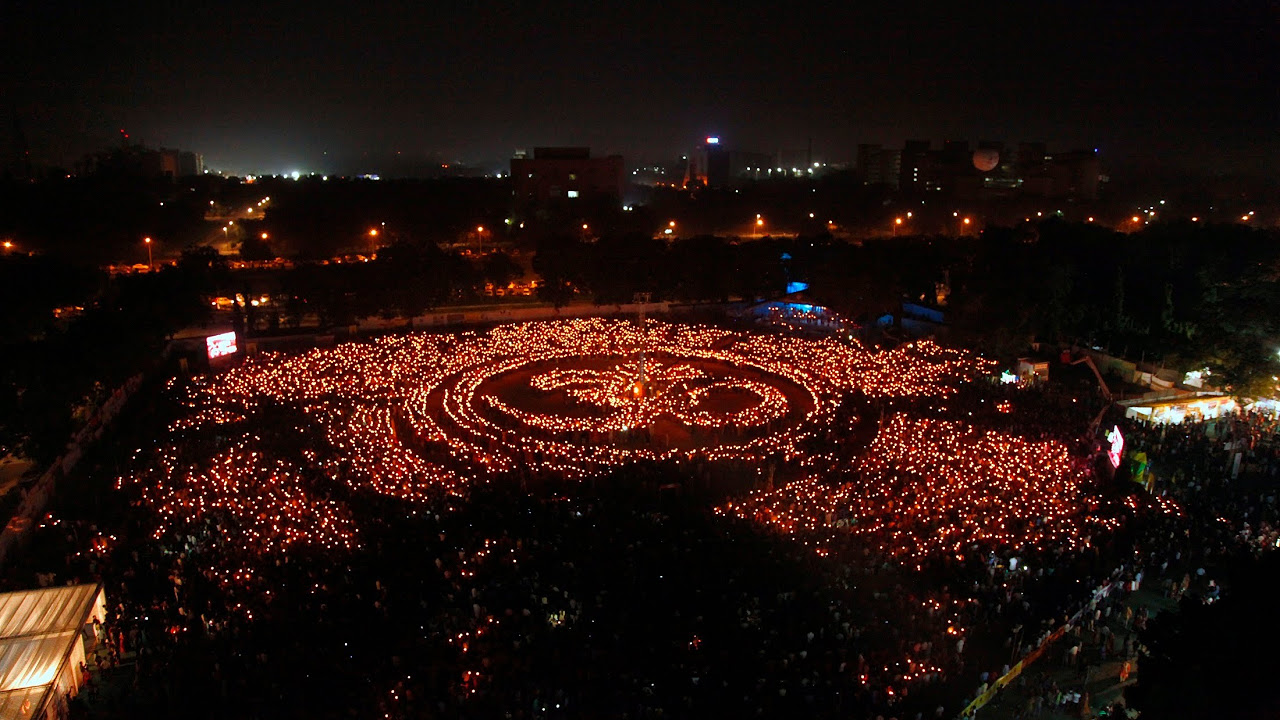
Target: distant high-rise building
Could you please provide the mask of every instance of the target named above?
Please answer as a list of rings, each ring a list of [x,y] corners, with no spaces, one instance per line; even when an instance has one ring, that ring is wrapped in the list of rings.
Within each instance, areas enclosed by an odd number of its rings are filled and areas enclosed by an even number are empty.
[[[589,147],[540,147],[534,149],[533,157],[513,157],[510,163],[515,200],[518,206],[542,206],[555,202],[604,197],[621,200],[624,186],[624,168],[622,155],[614,155],[598,158],[591,158]]]
[[[1097,200],[1101,168],[1100,161],[1096,153],[1090,150],[1077,150],[1063,153],[1055,153],[1046,159],[1048,174],[1051,180],[1050,196],[1083,200]]]
[[[1039,174],[1044,171],[1045,161],[1047,154],[1047,144],[1043,142],[1020,142],[1014,160],[1015,170],[1021,174]]]
[[[896,189],[901,185],[901,171],[902,153],[897,150],[884,148],[877,144],[859,144],[858,150],[856,171],[866,185],[883,185]]]
[[[182,151],[178,157],[178,175],[182,177],[200,175],[204,173],[203,156],[199,153],[188,151]]]
[[[906,140],[900,155],[900,173],[899,187],[904,190],[919,190],[925,187],[931,174],[931,142],[926,140]]]
[[[684,180],[685,187],[727,187],[751,179],[769,177],[775,161],[769,154],[734,150],[722,145],[719,137],[708,137],[704,143],[696,147],[688,157]]]

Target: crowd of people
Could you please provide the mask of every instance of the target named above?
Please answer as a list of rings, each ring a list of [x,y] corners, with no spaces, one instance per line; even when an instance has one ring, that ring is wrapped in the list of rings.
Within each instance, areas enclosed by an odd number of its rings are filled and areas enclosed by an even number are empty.
[[[1151,492],[1127,480],[1128,463],[1113,477],[1093,470],[1104,455],[1089,427],[1102,402],[1085,387],[1016,388],[976,382],[937,396],[881,397],[851,392],[828,424],[801,441],[813,452],[767,472],[743,463],[638,461],[588,481],[517,471],[461,493],[415,501],[337,483],[323,474],[290,478],[302,491],[345,506],[359,522],[359,541],[343,547],[246,542],[235,518],[211,508],[192,523],[159,522],[138,487],[114,481],[136,470],[137,446],[155,442],[157,420],[175,412],[166,393],[153,392],[130,408],[117,430],[120,441],[101,444],[60,496],[21,561],[5,572],[9,587],[29,587],[38,572],[46,583],[102,581],[111,611],[105,668],[73,706],[94,717],[665,717],[680,716],[953,718],[1027,655],[1044,652],[1006,693],[1019,693],[1018,715],[1086,701],[1091,670],[1106,658],[1125,657],[1140,672],[1140,631],[1147,618],[1127,601],[1137,588],[1208,599],[1219,588],[1215,567],[1226,557],[1276,547],[1276,493],[1257,484],[1280,467],[1276,421],[1256,413],[1171,428],[1117,419],[1132,452],[1145,451],[1157,479]],[[1070,541],[1028,515],[997,535],[974,533],[944,550],[928,544],[954,510],[916,503],[912,521],[894,524],[888,504],[874,532],[856,532],[865,504],[830,508],[831,488],[881,477],[929,476],[939,468],[911,469],[909,453],[866,461],[878,438],[906,419],[971,430],[947,434],[943,449],[974,465],[938,467],[1000,482],[1025,476],[1028,496],[1053,483],[1061,521],[1078,532]],[[815,472],[830,473],[810,496],[792,495],[785,512],[813,520],[783,529],[753,513],[711,512],[726,487],[755,486],[757,495],[777,493]],[[259,446],[302,453],[325,438],[300,437],[275,415],[278,432],[257,426]],[[212,453],[233,443],[225,431],[186,451]],[[1062,662],[1085,668],[1068,684],[1048,674]],[[1033,474],[1049,448],[1061,474]],[[966,514],[996,512],[986,496]],[[712,474],[738,477],[734,483],[708,482]],[[1244,469],[1231,480],[1237,451]]]
[[[996,717],[1030,718],[1055,710],[1073,715],[1088,711],[1090,691],[1129,685],[1139,674],[1143,655],[1142,637],[1155,608],[1173,608],[1179,601],[1214,602],[1220,598],[1233,569],[1280,547],[1280,510],[1275,483],[1276,451],[1280,446],[1280,425],[1272,414],[1242,411],[1207,420],[1190,421],[1177,425],[1151,424],[1139,419],[1112,418],[1130,445],[1116,480],[1143,488],[1136,496],[1163,510],[1129,526],[1107,554],[1115,564],[1111,575],[1102,582],[1108,593],[1073,623],[1060,620],[1068,630],[1046,663],[1019,678]],[[1241,453],[1243,471],[1235,472],[1235,453]],[[1148,470],[1155,474],[1154,483],[1145,476]],[[1021,652],[1033,652],[1030,643]],[[1111,707],[1113,717],[1121,710]]]

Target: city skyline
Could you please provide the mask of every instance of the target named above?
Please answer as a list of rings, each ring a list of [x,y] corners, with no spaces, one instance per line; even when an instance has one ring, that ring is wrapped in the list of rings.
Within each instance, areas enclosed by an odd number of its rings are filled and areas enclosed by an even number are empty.
[[[739,148],[768,153],[806,148],[831,162],[852,161],[860,142],[898,146],[909,138],[1040,140],[1060,149],[1095,148],[1112,163],[1135,167],[1266,173],[1279,152],[1270,88],[1278,65],[1266,6],[1247,4],[1225,8],[1138,3],[1118,9],[1078,5],[1067,8],[972,7],[940,9],[926,5],[762,13],[726,4],[630,7],[378,8],[352,16],[348,8],[325,5],[270,7],[233,3],[213,9],[169,8],[131,13],[53,3],[14,7],[13,64],[7,95],[34,158],[55,165],[119,142],[119,130],[153,147],[178,147],[203,153],[209,167],[235,172],[351,172],[338,158],[420,158],[498,166],[518,148],[558,145],[589,146],[600,155],[618,153],[637,164],[678,157],[710,133]]]

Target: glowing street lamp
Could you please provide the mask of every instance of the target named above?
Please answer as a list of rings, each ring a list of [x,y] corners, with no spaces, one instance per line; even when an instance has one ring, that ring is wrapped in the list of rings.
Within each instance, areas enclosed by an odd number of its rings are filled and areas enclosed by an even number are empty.
[[[892,234],[895,238],[898,228],[904,223],[904,219],[901,217],[896,217],[892,226]]]
[[[144,243],[147,249],[148,255],[148,265],[149,271],[153,270],[152,249],[152,238],[148,236],[144,238]]]

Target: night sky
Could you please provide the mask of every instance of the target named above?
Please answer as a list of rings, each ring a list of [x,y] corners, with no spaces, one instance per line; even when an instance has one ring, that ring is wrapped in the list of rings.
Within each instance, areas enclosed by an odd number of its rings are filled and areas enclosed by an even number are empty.
[[[1115,7],[1072,2],[934,6],[905,3],[842,2],[823,9],[801,3],[642,2],[530,3],[169,3],[151,6],[51,0],[6,0],[3,19],[5,52],[12,53],[3,96],[17,112],[37,162],[69,163],[82,153],[114,143],[122,127],[137,141],[204,152],[207,166],[237,172],[350,171],[352,159],[402,157],[443,159],[499,167],[514,149],[557,144],[589,145],[597,152],[621,152],[630,165],[676,158],[706,134],[719,134],[731,147],[767,152],[803,150],[811,139],[816,160],[851,160],[860,141],[899,145],[906,138],[1045,140],[1051,149],[1096,148],[1116,166],[1267,172],[1280,157],[1280,55],[1277,51],[1280,3],[1114,3]]]

